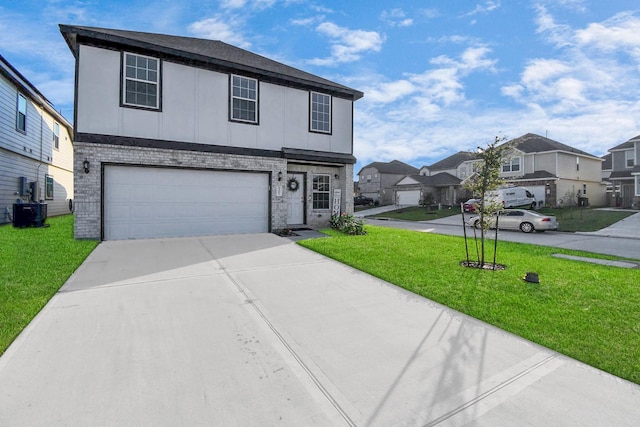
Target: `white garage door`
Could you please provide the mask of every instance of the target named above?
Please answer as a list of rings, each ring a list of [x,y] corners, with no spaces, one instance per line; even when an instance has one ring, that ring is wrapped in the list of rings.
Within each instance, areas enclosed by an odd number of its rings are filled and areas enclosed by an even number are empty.
[[[171,237],[226,234],[268,232],[269,204],[268,173],[213,171],[143,167],[105,166],[104,177],[104,240]]]
[[[397,191],[398,199],[398,203],[401,205],[418,205],[420,198],[420,190],[406,190],[402,191]]]

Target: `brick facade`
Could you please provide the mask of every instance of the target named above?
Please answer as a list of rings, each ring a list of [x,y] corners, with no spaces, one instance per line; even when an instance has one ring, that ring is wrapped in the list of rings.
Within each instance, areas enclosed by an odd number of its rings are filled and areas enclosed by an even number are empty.
[[[305,193],[307,206],[305,222],[309,227],[326,227],[331,217],[331,210],[313,211],[312,206],[312,180],[314,174],[327,174],[331,175],[332,189],[341,188],[342,194],[340,212],[353,213],[353,182],[351,178],[353,174],[353,165],[349,164],[341,166],[309,165],[296,163],[288,164],[285,158],[263,157],[141,147],[75,142],[74,147],[74,167],[77,172],[74,177],[75,197],[75,237],[81,239],[101,239],[102,223],[102,204],[103,165],[126,165],[207,169],[212,170],[269,172],[271,177],[270,214],[270,229],[275,233],[287,227],[286,180],[278,181],[280,171],[285,177],[288,172],[306,172]],[[90,173],[83,173],[83,163],[86,158],[90,163]]]

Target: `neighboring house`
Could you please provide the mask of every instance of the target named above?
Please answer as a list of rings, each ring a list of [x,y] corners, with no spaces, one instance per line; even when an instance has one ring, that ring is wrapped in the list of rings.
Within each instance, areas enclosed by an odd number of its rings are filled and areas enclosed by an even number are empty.
[[[431,176],[425,175],[409,175],[400,180],[394,187],[396,198],[396,203],[402,206],[424,204],[432,205],[437,204],[451,206],[459,202],[461,188],[460,187],[461,180],[447,172],[443,172]]]
[[[353,104],[363,93],[219,41],[120,30],[60,25],[61,32],[76,59],[75,169],[76,207],[75,238],[110,239],[148,238],[279,231],[298,226],[326,226],[332,214],[353,211]]]
[[[611,183],[612,196],[610,201],[611,206],[615,206],[627,208],[640,208],[640,135],[639,135],[623,143],[610,149],[611,161],[611,172],[607,180]]]
[[[419,175],[410,175],[399,181],[394,187],[396,202],[401,205],[417,205],[423,203],[448,205],[449,206],[457,204],[467,199],[471,196],[470,192],[462,187],[461,183],[473,173],[473,161],[478,159],[477,153],[461,151],[428,166],[423,166],[419,171]]]
[[[380,205],[387,205],[395,203],[393,186],[400,180],[406,176],[418,174],[418,169],[403,162],[396,160],[389,162],[373,162],[363,167],[358,173],[358,184],[359,194],[372,198],[377,201]]]
[[[507,147],[507,155],[502,166],[501,175],[509,185],[523,186],[529,189],[535,196],[539,206],[569,206],[578,204],[578,197],[586,199],[591,206],[603,206],[606,202],[606,186],[602,180],[602,159],[583,151],[545,137],[529,133],[504,143]]]
[[[73,197],[73,148],[71,136],[73,132],[72,126],[54,107],[43,94],[4,58],[0,55],[0,207],[0,224],[10,222],[13,211],[13,204],[17,202],[46,202],[48,216],[52,216],[70,213],[70,201]]]
[[[578,197],[588,200],[589,205],[601,206],[606,204],[606,187],[602,180],[602,159],[585,152],[545,137],[530,133],[506,142],[502,145],[507,149],[500,174],[507,185],[527,187],[535,196],[539,206],[567,206],[578,203]],[[437,192],[436,187],[421,182],[413,177],[400,181],[394,190],[409,204],[417,204],[430,193],[436,203],[449,204],[458,203],[471,196],[464,188],[465,181],[474,173],[476,165],[480,160],[476,153],[468,152],[459,152],[430,166],[421,168],[420,173],[433,179],[441,174],[447,174],[440,179],[450,186],[445,192]],[[454,177],[461,181],[457,184],[450,178]],[[416,183],[420,184],[418,195]],[[403,196],[402,191],[410,192]]]

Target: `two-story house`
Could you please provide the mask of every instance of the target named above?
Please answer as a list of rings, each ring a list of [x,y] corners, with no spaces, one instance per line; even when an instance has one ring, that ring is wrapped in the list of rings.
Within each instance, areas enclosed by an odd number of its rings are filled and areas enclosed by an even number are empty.
[[[0,224],[10,222],[13,214],[13,204],[25,202],[38,202],[47,203],[47,216],[52,216],[70,213],[70,202],[73,197],[73,148],[71,136],[73,132],[72,126],[54,107],[40,91],[3,57],[0,57]]]
[[[626,208],[640,208],[640,135],[639,135],[623,143],[614,147],[609,150],[611,157],[611,172],[608,177],[612,190],[611,205]]]
[[[381,205],[387,205],[395,203],[395,196],[393,186],[400,180],[407,175],[417,174],[419,169],[400,161],[394,160],[389,162],[374,162],[362,167],[358,174],[358,188],[359,194],[372,198]]]
[[[219,41],[121,30],[61,25],[60,29],[76,60],[75,115],[75,171],[76,207],[75,237],[80,238],[107,239],[145,238],[264,232],[299,226],[326,226],[332,214],[353,211],[353,103],[364,95],[358,91]]]
[[[602,181],[602,159],[562,143],[534,134],[530,133],[506,142],[500,146],[506,150],[500,174],[506,185],[527,187],[535,196],[539,206],[566,206],[578,204],[579,199],[588,201],[590,205],[605,205],[606,186]],[[458,204],[463,198],[471,196],[464,189],[465,180],[472,176],[480,157],[475,153],[461,151],[430,166],[421,168],[420,172],[425,178],[408,177],[402,180],[393,188],[401,196],[408,191],[415,195],[410,199],[415,204],[429,194],[433,195],[436,203],[450,204],[453,200]],[[434,178],[444,174],[438,180]]]
[[[602,206],[606,204],[606,186],[602,180],[602,167],[603,159],[552,139],[529,133],[520,137],[505,142],[506,154],[502,167],[501,175],[508,184],[527,187],[535,196],[539,206],[569,206],[578,204],[578,198],[588,201],[589,205]]]

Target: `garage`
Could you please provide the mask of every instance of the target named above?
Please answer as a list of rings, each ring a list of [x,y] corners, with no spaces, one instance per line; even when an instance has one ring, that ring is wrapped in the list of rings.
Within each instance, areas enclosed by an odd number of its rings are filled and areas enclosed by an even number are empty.
[[[203,170],[129,166],[105,166],[103,181],[103,239],[108,240],[177,237],[269,232],[269,173]]]
[[[420,190],[397,190],[397,203],[404,206],[411,205],[419,205],[420,198],[421,192]]]

